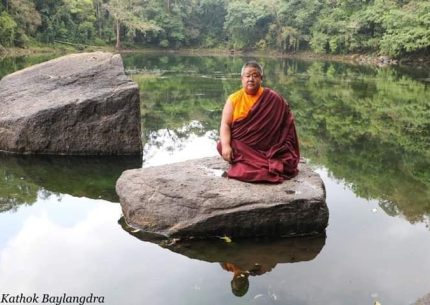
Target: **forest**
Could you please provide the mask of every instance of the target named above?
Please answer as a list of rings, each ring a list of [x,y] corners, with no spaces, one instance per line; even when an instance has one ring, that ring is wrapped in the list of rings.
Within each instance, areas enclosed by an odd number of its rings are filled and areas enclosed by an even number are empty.
[[[267,50],[285,53],[308,51],[323,54],[371,54],[386,55],[396,58],[408,56],[421,55],[428,56],[430,52],[430,0],[0,0],[0,50],[13,47],[22,48],[60,43],[87,46],[114,46],[118,48],[160,48],[169,49],[192,48],[217,48],[246,51]]]

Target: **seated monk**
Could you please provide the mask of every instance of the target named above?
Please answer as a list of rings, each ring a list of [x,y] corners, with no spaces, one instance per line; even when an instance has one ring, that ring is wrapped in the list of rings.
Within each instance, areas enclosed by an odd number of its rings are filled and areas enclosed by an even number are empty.
[[[247,182],[259,182],[280,183],[297,175],[300,156],[298,140],[293,117],[288,104],[278,93],[268,88],[262,88],[263,70],[261,65],[254,61],[249,61],[242,67],[241,75],[242,89],[230,95],[225,104],[222,115],[220,127],[220,140],[217,144],[217,148],[223,159],[230,163],[230,167],[227,172],[228,177]]]

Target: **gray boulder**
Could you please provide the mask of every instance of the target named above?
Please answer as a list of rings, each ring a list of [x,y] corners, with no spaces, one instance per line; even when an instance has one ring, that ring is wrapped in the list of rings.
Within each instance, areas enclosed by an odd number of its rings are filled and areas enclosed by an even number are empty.
[[[0,82],[0,150],[18,153],[82,155],[119,155],[142,154],[142,147],[140,129],[140,110],[139,91],[137,85],[125,75],[121,56],[109,53],[95,52],[68,55],[21,70],[4,77]]]
[[[298,176],[281,184],[254,184],[221,177],[227,165],[220,157],[200,159],[154,167],[129,170],[125,171],[118,180],[116,186],[125,219],[128,225],[141,230],[169,237],[207,237],[222,236],[237,237],[260,236],[293,236],[323,233],[328,223],[329,212],[325,200],[325,189],[321,178],[304,163],[300,163],[300,172]]]

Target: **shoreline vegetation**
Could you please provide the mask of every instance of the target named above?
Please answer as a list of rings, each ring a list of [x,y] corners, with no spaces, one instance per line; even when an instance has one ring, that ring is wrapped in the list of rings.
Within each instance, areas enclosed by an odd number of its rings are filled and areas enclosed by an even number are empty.
[[[430,67],[430,56],[412,56],[396,59],[385,56],[370,54],[321,54],[309,51],[303,51],[282,53],[275,50],[253,50],[249,51],[239,50],[233,50],[226,48],[190,48],[172,49],[140,48],[125,48],[119,50],[112,46],[88,46],[77,44],[72,44],[66,45],[59,43],[60,44],[22,48],[0,48],[0,61],[5,58],[54,54],[63,55],[73,53],[101,51],[109,52],[128,53],[149,53],[172,54],[191,56],[238,56],[288,58],[303,60],[321,60],[326,61],[341,62],[358,65],[364,65],[377,66],[381,67],[395,65],[420,66]]]
[[[265,56],[350,62],[364,65],[383,66],[413,64],[423,65],[430,62],[430,1],[414,0],[374,0],[368,1],[346,0],[234,0],[188,0],[184,1],[134,0],[81,0],[67,1],[3,0],[0,4],[0,53],[24,53],[20,48],[27,50],[26,55],[34,49],[57,48],[69,53],[103,49],[129,51],[142,52],[147,49],[159,52],[175,52],[180,54]]]

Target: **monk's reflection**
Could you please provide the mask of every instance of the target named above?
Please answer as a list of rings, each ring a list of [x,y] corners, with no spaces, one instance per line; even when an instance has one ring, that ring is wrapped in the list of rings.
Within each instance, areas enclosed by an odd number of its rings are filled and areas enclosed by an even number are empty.
[[[190,258],[215,263],[219,263],[222,269],[232,273],[231,287],[232,293],[236,296],[240,297],[245,295],[249,289],[251,277],[258,276],[270,272],[279,264],[300,262],[313,260],[320,252],[324,246],[326,238],[325,235],[302,237],[271,239],[253,239],[235,240],[231,242],[227,242],[223,239],[199,240],[169,240],[163,239],[158,236],[133,229],[128,226],[122,217],[119,222],[123,229],[140,240],[155,243],[162,247]]]
[[[251,276],[261,275],[272,270],[277,264],[273,264],[273,266],[265,266],[255,262],[252,266],[239,266],[233,263],[224,262],[220,263],[222,268],[227,271],[233,272],[233,277],[231,281],[231,285],[232,293],[236,296],[240,297],[245,295],[249,288],[249,281],[248,277]]]
[[[248,277],[251,273],[248,271],[244,271],[239,267],[234,264],[225,262],[227,263],[221,263],[222,268],[225,270],[233,272],[233,277],[231,281],[231,287],[233,294],[240,297],[241,296],[245,295],[249,288],[249,282]]]

